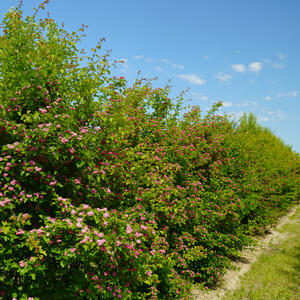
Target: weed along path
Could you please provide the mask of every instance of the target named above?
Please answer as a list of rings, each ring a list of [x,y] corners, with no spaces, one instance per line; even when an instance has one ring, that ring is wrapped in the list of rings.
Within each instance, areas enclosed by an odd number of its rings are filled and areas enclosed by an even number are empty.
[[[257,241],[257,245],[242,251],[240,257],[239,261],[232,263],[233,267],[227,271],[222,281],[216,289],[209,292],[194,290],[192,294],[195,300],[232,300],[249,299],[253,300],[266,299],[284,299],[289,300],[300,299],[300,205],[297,205],[285,216],[280,219],[276,227],[272,229],[270,233]]]

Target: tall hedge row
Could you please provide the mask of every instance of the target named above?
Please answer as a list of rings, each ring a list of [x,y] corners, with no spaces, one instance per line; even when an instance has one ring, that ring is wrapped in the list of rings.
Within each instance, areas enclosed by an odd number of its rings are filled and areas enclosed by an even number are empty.
[[[269,130],[260,126],[252,115],[246,115],[237,123],[217,113],[220,103],[215,104],[204,117],[197,106],[182,115],[182,95],[171,101],[169,87],[154,89],[148,80],[138,80],[130,87],[125,78],[110,76],[111,65],[106,54],[102,56],[98,54],[102,41],[93,49],[90,57],[84,58],[84,51],[77,48],[84,28],[72,33],[67,32],[48,17],[37,19],[46,4],[45,0],[31,17],[23,17],[22,6],[10,10],[2,20],[2,32],[0,36],[0,298],[9,299],[188,299],[194,285],[208,288],[217,282],[239,250],[250,243],[253,235],[262,234],[299,199],[299,154],[295,153]]]

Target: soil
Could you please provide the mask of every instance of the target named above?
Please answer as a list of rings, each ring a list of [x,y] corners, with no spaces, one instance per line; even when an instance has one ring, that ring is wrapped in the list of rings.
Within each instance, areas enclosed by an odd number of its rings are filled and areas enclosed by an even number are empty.
[[[270,243],[274,244],[278,244],[282,242],[290,236],[286,233],[280,233],[278,230],[284,225],[288,223],[291,224],[297,221],[288,219],[294,214],[298,206],[292,209],[288,214],[280,219],[276,227],[270,230],[270,232],[263,238],[259,240],[256,246],[249,247],[244,250],[240,253],[240,257],[238,261],[232,263],[233,268],[228,270],[219,286],[217,286],[213,291],[206,292],[199,290],[195,290],[191,293],[195,300],[220,300],[228,291],[232,291],[238,289],[240,285],[240,278],[249,270],[251,266],[257,259],[261,255],[263,251],[270,249]]]

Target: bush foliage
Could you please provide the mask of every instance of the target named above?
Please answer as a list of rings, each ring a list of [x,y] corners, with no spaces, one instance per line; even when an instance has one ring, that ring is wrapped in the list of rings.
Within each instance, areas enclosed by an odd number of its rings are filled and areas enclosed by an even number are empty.
[[[154,89],[150,80],[136,80],[131,87],[124,78],[110,76],[111,65],[106,55],[98,55],[102,41],[93,49],[90,57],[84,57],[84,51],[77,49],[84,27],[70,34],[48,17],[37,19],[47,0],[35,11],[33,16],[23,17],[22,6],[10,10],[3,19],[0,40],[0,296],[5,299],[184,299],[189,297],[191,289],[196,282],[201,287],[210,287],[222,276],[231,259],[244,246],[251,242],[251,236],[262,233],[299,198],[299,155],[283,144],[271,131],[260,126],[253,115],[245,115],[238,124],[216,113],[220,103],[214,105],[210,111],[202,117],[199,106],[180,116],[182,95],[174,100],[170,100],[169,87]]]

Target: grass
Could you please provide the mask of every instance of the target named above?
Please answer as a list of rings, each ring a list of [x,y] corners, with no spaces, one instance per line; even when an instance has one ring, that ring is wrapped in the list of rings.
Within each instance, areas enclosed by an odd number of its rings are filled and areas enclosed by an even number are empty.
[[[221,299],[228,300],[242,300],[247,299],[254,300],[258,300],[262,299],[267,300],[295,300],[300,299],[300,208],[298,208],[293,216],[290,217],[290,222],[284,225],[279,231],[284,234],[288,234],[288,238],[279,244],[273,244],[271,243],[269,248],[263,252],[256,262],[252,265],[250,269],[241,279],[241,285],[239,289],[233,292],[229,292]]]

